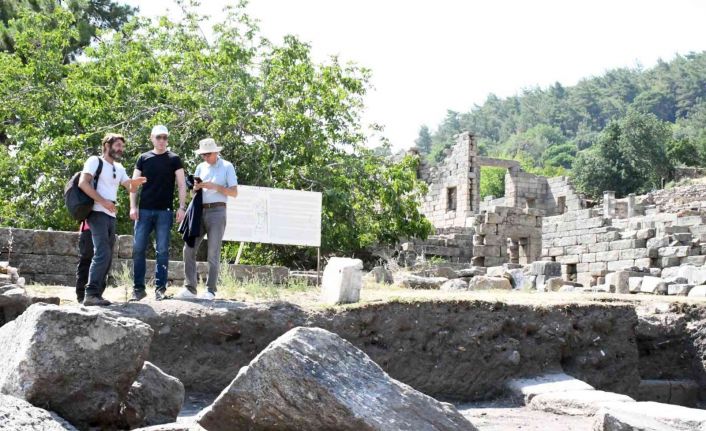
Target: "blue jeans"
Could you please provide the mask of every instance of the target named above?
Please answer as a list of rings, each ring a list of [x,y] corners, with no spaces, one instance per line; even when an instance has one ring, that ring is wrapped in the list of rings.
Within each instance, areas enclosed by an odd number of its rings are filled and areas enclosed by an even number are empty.
[[[113,246],[115,241],[116,223],[116,219],[102,212],[92,210],[87,219],[91,228],[90,232],[92,237],[93,255],[89,269],[88,276],[88,282],[85,288],[85,296],[101,296],[105,287],[105,280],[112,263],[113,251]]]
[[[161,210],[139,209],[139,219],[135,222],[134,233],[133,255],[134,291],[145,291],[146,254],[145,253],[151,232],[154,230],[156,239],[155,249],[156,253],[156,259],[155,278],[156,290],[166,290],[169,258],[169,250],[170,232],[173,222],[174,213],[170,210]]]

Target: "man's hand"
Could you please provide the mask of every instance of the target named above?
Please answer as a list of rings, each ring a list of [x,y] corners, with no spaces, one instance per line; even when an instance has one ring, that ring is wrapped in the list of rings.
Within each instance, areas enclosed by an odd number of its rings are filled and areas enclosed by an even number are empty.
[[[133,192],[137,190],[138,187],[147,182],[147,178],[143,176],[139,176],[141,177],[136,177],[129,180],[128,181],[129,183],[128,188],[129,192]]]
[[[176,222],[180,224],[185,217],[185,210],[181,208],[179,208],[176,213]]]
[[[112,213],[116,213],[116,207],[114,203],[113,202],[106,199],[101,199],[103,200],[99,202],[105,209]]]
[[[216,184],[212,182],[201,182],[194,185],[194,190],[204,189],[211,190],[217,190],[219,186]]]
[[[137,208],[132,207],[131,209],[130,207],[130,219],[134,221],[137,221],[139,218],[139,209]]]

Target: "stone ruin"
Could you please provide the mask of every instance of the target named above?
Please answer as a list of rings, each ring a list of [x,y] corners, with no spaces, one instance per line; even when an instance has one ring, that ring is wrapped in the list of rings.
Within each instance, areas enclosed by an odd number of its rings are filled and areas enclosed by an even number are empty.
[[[402,242],[395,254],[399,265],[413,267],[419,260],[442,259],[445,265],[455,270],[473,267],[478,275],[490,272],[495,276],[504,276],[511,280],[513,288],[573,291],[600,291],[622,293],[647,293],[704,296],[706,287],[692,288],[706,284],[706,185],[700,185],[653,192],[643,196],[632,195],[616,200],[614,192],[606,191],[599,206],[581,196],[567,177],[547,178],[523,172],[517,162],[479,156],[475,138],[470,133],[461,133],[454,148],[446,150],[444,160],[434,166],[422,162],[417,176],[428,183],[429,191],[422,202],[421,210],[434,226],[437,232],[425,240],[414,239]],[[480,166],[503,167],[507,169],[505,177],[505,198],[480,200]],[[536,261],[551,262],[540,267],[528,265]],[[524,277],[517,275],[517,268],[524,268]],[[438,279],[434,286],[439,287],[445,282]],[[558,278],[547,285],[548,278]],[[459,278],[450,273],[446,278]]]

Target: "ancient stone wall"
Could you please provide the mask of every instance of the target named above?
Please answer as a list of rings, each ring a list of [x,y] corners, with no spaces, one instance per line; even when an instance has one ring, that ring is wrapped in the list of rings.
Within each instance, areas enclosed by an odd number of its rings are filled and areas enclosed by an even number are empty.
[[[28,283],[36,283],[71,286],[75,285],[75,271],[78,260],[78,232],[32,230],[8,228],[0,228],[0,261],[9,261],[10,265],[19,269],[20,275],[24,277]],[[283,267],[267,266],[229,265],[235,279],[259,278],[265,280],[272,280],[277,283],[285,281],[288,276],[288,269]],[[129,235],[118,236],[114,249],[114,257],[109,282],[113,282],[120,274],[132,271],[132,251],[133,237]],[[182,286],[184,278],[184,267],[182,261],[170,261],[168,277],[170,284]],[[207,262],[197,262],[199,274],[207,274]],[[154,274],[154,260],[147,260],[147,275]]]
[[[473,265],[490,267],[510,263],[526,264],[539,259],[541,254],[542,240],[542,218],[540,210],[534,209],[523,210],[515,207],[495,207],[474,217],[475,234],[473,238]]]
[[[466,218],[476,212],[479,207],[480,201],[476,177],[478,173],[477,149],[474,137],[467,133],[463,133],[458,136],[457,144],[446,152],[445,158],[437,165],[433,167],[423,162],[419,169],[419,177],[427,183],[429,188],[420,208],[421,212],[429,219],[434,226],[439,228],[465,225]]]

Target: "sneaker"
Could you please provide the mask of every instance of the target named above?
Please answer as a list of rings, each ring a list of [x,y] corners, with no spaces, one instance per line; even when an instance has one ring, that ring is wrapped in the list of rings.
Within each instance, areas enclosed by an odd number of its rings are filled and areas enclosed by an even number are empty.
[[[133,291],[131,296],[128,301],[131,302],[138,302],[147,296],[146,292],[143,290],[139,290],[141,291]]]
[[[161,290],[156,290],[155,294],[155,298],[158,302],[159,301],[166,299],[170,299],[172,297],[171,296],[166,294],[166,289],[159,289]]]
[[[107,306],[111,305],[111,302],[99,296],[98,296],[89,295],[84,298],[83,303],[84,306]]]
[[[180,299],[193,299],[197,298],[197,296],[193,291],[188,288],[184,287],[175,297],[175,298]]]
[[[200,299],[213,300],[215,299],[215,294],[209,291],[207,291],[205,292],[199,296]]]

